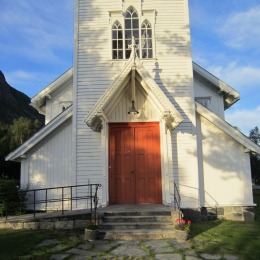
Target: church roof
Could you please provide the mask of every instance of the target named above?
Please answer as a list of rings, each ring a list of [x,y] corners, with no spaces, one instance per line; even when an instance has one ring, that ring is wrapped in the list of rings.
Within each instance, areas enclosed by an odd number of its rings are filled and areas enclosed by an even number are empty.
[[[118,97],[126,84],[128,83],[131,77],[131,70],[134,65],[136,72],[136,79],[141,85],[148,94],[149,96],[159,107],[163,117],[165,118],[168,129],[173,129],[183,121],[182,117],[172,103],[166,96],[158,85],[152,78],[144,67],[141,63],[138,57],[133,55],[128,61],[126,65],[119,75],[112,83],[103,94],[89,113],[84,120],[91,129],[95,131],[99,131],[101,127],[102,119],[106,118],[104,111],[105,107],[110,103],[116,102],[118,101]]]
[[[47,99],[49,98],[50,99],[52,95],[56,90],[60,88],[68,81],[73,78],[73,67],[72,67],[69,69],[61,75],[46,87],[37,94],[31,99],[31,105],[35,108],[40,112],[44,114],[45,114],[45,109],[46,97]]]
[[[19,161],[24,158],[26,158],[26,153],[46,137],[50,134],[61,125],[70,118],[72,117],[73,107],[71,106],[64,111],[56,117],[51,121],[24,143],[20,146],[14,151],[7,155],[5,159],[7,161]]]
[[[223,93],[225,109],[229,108],[231,106],[240,99],[239,93],[227,84],[194,62],[193,63],[193,71],[194,75],[204,79],[209,82],[214,86],[215,86],[220,93]],[[73,67],[65,72],[51,83],[42,90],[31,99],[31,105],[35,108],[40,112],[44,114],[45,112],[45,108],[46,98],[51,98],[53,92],[54,92],[58,89],[64,85],[64,83],[68,81],[73,78]]]
[[[193,70],[194,76],[198,76],[198,77],[202,78],[207,81],[215,87],[218,91],[218,92],[223,94],[224,98],[224,105],[225,109],[226,109],[230,107],[236,102],[240,99],[240,97],[239,93],[227,84],[209,72],[205,69],[200,66],[194,62],[193,63]]]
[[[239,143],[243,145],[246,149],[255,153],[260,154],[260,146],[251,141],[248,137],[243,134],[238,130],[209,110],[202,105],[200,103],[196,102],[196,110],[198,113],[209,121],[228,135],[232,137],[234,139]]]

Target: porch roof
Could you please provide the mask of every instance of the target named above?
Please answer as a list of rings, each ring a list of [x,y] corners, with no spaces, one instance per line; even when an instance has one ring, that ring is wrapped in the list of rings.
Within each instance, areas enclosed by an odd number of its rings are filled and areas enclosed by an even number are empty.
[[[112,83],[103,94],[92,109],[85,118],[84,121],[93,131],[100,131],[102,122],[102,120],[108,120],[104,112],[106,105],[117,102],[120,94],[123,90],[126,85],[130,80],[132,67],[135,66],[137,72],[135,78],[153,101],[160,106],[160,110],[162,114],[162,118],[166,119],[166,125],[170,130],[178,126],[183,120],[182,116],[180,114],[158,85],[150,75],[141,63],[138,57],[132,56],[128,61],[126,65],[115,80]]]
[[[60,88],[68,81],[73,78],[73,67],[72,67],[69,69],[52,82],[37,94],[31,99],[31,103],[30,105],[32,106],[40,112],[40,113],[45,114],[45,107],[46,99],[50,99],[52,95],[54,92],[55,91]]]
[[[196,103],[196,110],[198,113],[209,121],[228,135],[232,137],[234,139],[239,143],[243,145],[247,150],[255,153],[260,154],[260,146],[259,146],[253,142],[246,136],[232,126],[224,120],[219,117],[208,109],[204,107],[204,106],[197,102]]]
[[[15,150],[6,156],[5,160],[8,161],[18,161],[18,163],[22,159],[26,158],[26,153],[30,150],[42,140],[54,131],[57,127],[61,125],[65,122],[70,118],[72,117],[72,113],[73,109],[70,105],[65,111],[60,114],[41,129],[30,138],[24,143]]]
[[[199,77],[204,79],[209,82],[216,88],[218,92],[223,94],[224,100],[224,108],[226,109],[230,107],[240,99],[240,95],[238,92],[223,81],[218,78],[194,62],[193,63],[193,70],[194,76],[196,75]]]

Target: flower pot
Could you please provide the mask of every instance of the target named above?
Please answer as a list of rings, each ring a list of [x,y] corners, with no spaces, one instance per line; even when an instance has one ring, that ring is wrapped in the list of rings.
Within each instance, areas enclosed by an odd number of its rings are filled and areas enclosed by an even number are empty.
[[[98,229],[94,230],[92,230],[85,228],[85,240],[92,241],[97,239],[98,237],[99,231]]]

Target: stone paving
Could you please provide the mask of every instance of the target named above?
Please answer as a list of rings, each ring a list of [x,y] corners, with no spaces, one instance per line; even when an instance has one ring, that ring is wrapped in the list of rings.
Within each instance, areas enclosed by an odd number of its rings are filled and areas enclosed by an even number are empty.
[[[139,260],[146,260],[150,259],[159,260],[191,260],[204,259],[209,260],[213,259],[220,260],[238,260],[238,256],[228,255],[212,255],[204,253],[192,248],[188,242],[180,242],[173,239],[151,240],[129,241],[95,240],[97,241],[82,241],[76,246],[70,248],[56,239],[49,239],[41,242],[36,248],[42,248],[47,247],[50,253],[47,259],[55,260],[72,259],[84,260],[87,259],[100,259],[123,260],[130,259]],[[33,259],[29,256],[25,256],[20,259]]]

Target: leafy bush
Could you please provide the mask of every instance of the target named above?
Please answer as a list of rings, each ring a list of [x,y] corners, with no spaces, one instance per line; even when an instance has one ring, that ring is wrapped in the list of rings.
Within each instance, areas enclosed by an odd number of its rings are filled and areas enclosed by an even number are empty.
[[[18,185],[18,181],[13,179],[9,179],[8,177],[4,175],[0,177],[0,216],[10,215],[14,215],[20,213],[24,209],[25,197],[25,193],[21,192]]]

